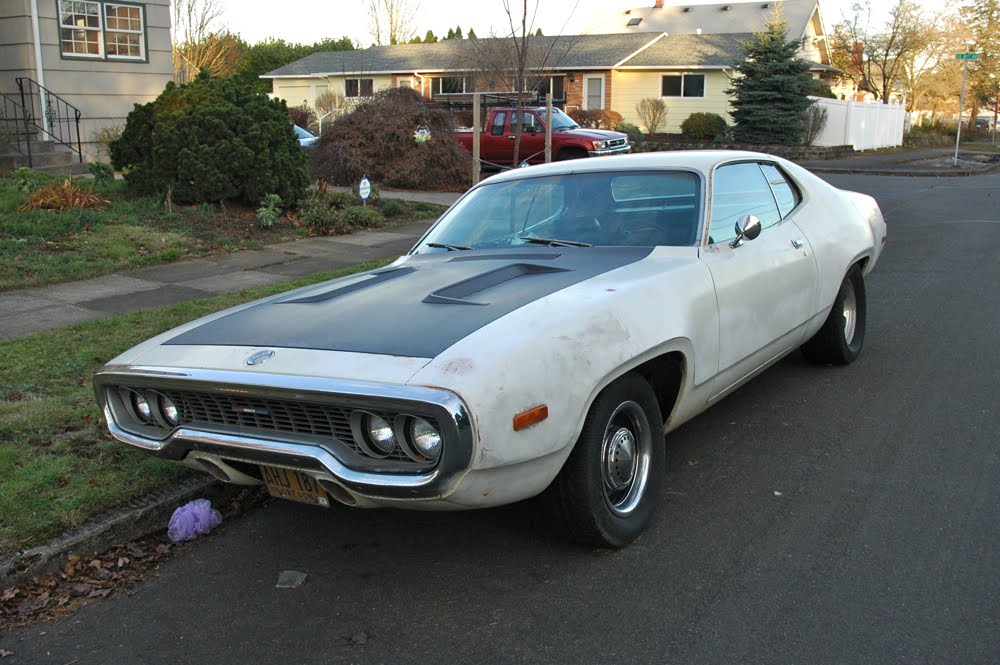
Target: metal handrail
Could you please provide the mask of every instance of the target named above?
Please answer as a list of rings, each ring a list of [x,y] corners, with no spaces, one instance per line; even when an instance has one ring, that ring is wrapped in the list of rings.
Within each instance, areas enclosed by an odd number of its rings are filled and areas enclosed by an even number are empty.
[[[29,137],[32,130],[39,132],[57,143],[66,146],[78,155],[79,162],[83,163],[80,127],[81,111],[61,97],[45,88],[32,79],[25,77],[17,77],[16,83],[20,92],[25,131]],[[29,167],[31,166],[31,157],[28,153]]]
[[[17,153],[28,158],[29,167],[32,163],[31,148],[31,137],[23,107],[16,99],[0,92],[0,141],[6,144]]]

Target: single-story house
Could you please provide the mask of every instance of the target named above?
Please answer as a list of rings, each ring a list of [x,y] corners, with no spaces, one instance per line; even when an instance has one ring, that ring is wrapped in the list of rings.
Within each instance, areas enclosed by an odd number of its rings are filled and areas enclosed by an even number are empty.
[[[172,78],[170,0],[3,0],[0,4],[0,106],[1,143],[14,143],[22,124],[25,111],[36,125],[28,132],[38,141],[64,140],[71,144],[79,142],[85,160],[106,159],[98,142],[102,130],[122,125],[135,104],[154,100]],[[79,111],[79,138],[76,134],[76,112]]]
[[[834,82],[837,70],[832,67],[817,0],[787,0],[777,3],[760,2],[739,4],[666,7],[661,5],[618,13],[592,27],[602,33],[533,37],[529,62],[534,74],[531,86],[565,100],[565,109],[607,109],[620,113],[625,121],[642,126],[635,107],[640,100],[651,96],[665,99],[668,109],[665,131],[676,132],[685,118],[693,112],[715,112],[728,119],[730,82],[734,63],[741,55],[740,44],[763,26],[778,4],[793,36],[801,34],[805,40],[802,57],[812,63],[813,76]],[[409,44],[373,47],[357,51],[316,53],[261,76],[272,81],[272,93],[292,106],[315,106],[317,97],[328,92],[345,98],[348,104],[390,87],[412,87],[430,99],[444,93],[498,90],[489,72],[497,67],[495,60],[511,50],[509,40],[487,38],[476,40],[448,40],[432,44]],[[704,21],[690,20],[690,15],[703,15]],[[633,27],[647,27],[654,30],[633,31]]]

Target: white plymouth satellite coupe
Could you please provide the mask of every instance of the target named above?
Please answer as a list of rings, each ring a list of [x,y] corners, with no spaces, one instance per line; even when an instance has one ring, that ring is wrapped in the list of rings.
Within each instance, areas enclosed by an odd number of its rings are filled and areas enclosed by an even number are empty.
[[[862,350],[866,319],[865,276],[873,269],[885,242],[887,225],[870,196],[839,190],[784,159],[756,153],[703,151],[597,158],[518,169],[489,178],[462,195],[407,255],[381,269],[337,279],[229,309],[166,332],[116,357],[95,376],[95,390],[108,426],[116,439],[237,484],[265,484],[273,495],[323,505],[425,509],[471,509],[510,503],[538,495],[552,522],[577,540],[607,547],[624,547],[649,524],[664,482],[664,436],[798,347],[811,362],[850,364]]]

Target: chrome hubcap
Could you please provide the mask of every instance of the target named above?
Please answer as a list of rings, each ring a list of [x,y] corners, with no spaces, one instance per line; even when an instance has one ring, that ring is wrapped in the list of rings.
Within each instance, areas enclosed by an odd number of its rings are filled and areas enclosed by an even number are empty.
[[[856,332],[857,322],[857,299],[853,283],[848,279],[845,283],[845,292],[843,302],[844,334],[844,339],[848,345],[853,341]]]
[[[602,482],[606,501],[613,512],[620,515],[626,515],[635,509],[641,500],[647,483],[652,445],[651,431],[643,410],[636,402],[628,401],[619,405],[610,418],[603,437],[601,464]]]

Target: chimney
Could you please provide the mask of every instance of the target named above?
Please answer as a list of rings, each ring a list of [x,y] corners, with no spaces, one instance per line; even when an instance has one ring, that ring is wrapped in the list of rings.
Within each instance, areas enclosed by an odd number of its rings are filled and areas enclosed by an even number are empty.
[[[661,9],[663,8],[664,4],[664,0],[656,0],[655,3],[654,8]]]

